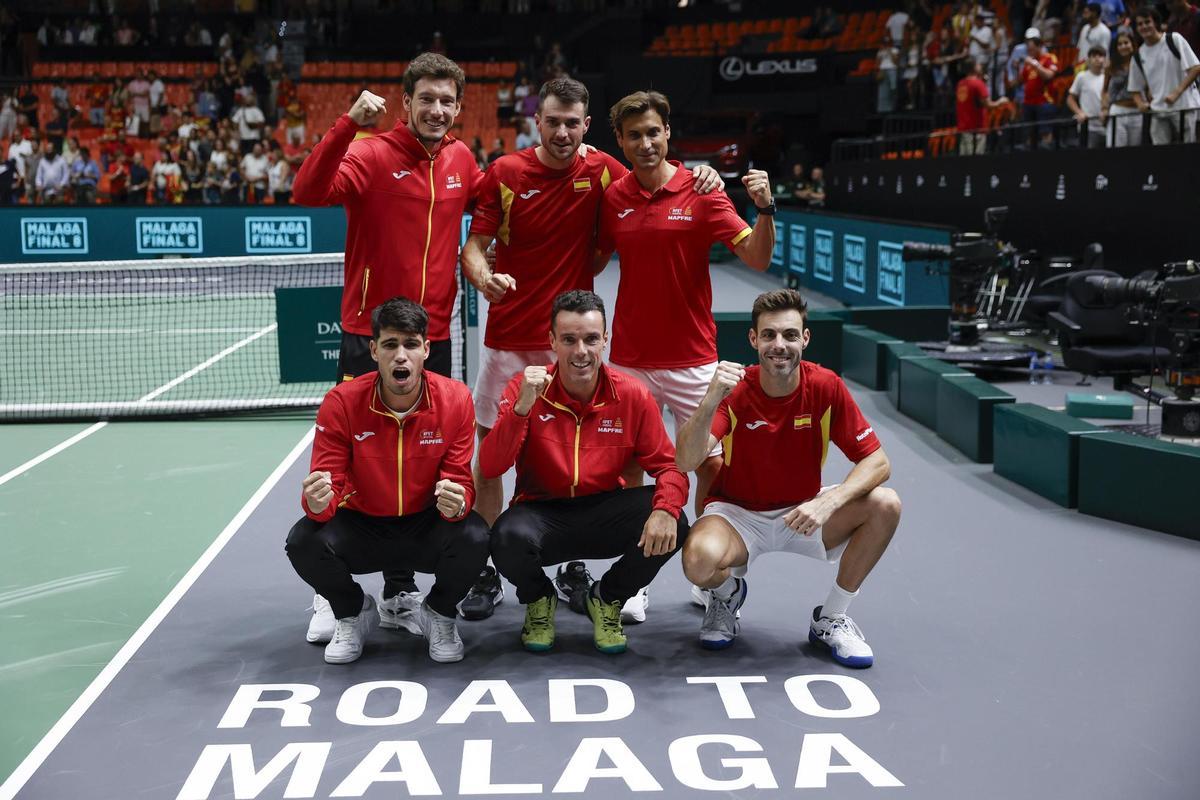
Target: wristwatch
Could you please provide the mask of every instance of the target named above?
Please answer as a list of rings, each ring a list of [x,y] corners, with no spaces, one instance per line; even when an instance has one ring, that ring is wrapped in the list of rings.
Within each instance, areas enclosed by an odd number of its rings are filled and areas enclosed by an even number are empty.
[[[773,199],[767,207],[756,207],[757,212],[762,215],[770,216],[774,216],[777,210],[776,204]]]

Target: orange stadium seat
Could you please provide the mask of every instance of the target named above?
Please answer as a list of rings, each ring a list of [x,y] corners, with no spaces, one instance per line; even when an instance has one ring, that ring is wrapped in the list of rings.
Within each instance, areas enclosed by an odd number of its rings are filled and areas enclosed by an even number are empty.
[[[51,76],[50,66],[51,67],[50,62],[35,62],[32,68],[32,77],[38,79],[47,78]]]

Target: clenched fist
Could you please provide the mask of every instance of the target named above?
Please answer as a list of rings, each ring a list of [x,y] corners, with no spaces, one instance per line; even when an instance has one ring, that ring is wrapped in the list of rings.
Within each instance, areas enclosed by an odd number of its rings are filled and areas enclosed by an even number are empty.
[[[536,399],[550,383],[551,378],[545,366],[530,366],[525,368],[518,398],[514,406],[514,412],[521,416],[526,416],[532,408]]]
[[[711,381],[707,392],[711,399],[718,402],[728,396],[745,376],[745,368],[736,362],[720,361],[717,366],[716,371]]]
[[[334,496],[331,477],[331,473],[326,471],[314,471],[305,478],[302,483],[304,497],[309,510],[316,514],[322,513],[328,506]]]
[[[384,98],[364,89],[347,113],[355,123],[361,127],[370,124],[386,113],[386,102]]]
[[[754,205],[759,208],[764,208],[770,205],[772,201],[772,196],[769,178],[766,172],[762,170],[751,169],[741,180],[747,190]]]
[[[435,494],[437,509],[442,516],[448,519],[452,519],[461,515],[465,509],[465,489],[460,485],[447,479],[441,479],[435,485]]]

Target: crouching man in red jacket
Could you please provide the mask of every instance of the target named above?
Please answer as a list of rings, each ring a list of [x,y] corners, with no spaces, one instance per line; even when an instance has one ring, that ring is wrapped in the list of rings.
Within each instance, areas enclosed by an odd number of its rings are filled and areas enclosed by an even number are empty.
[[[622,604],[654,579],[659,570],[684,543],[689,525],[681,510],[688,497],[689,481],[674,464],[674,447],[666,434],[661,414],[642,382],[603,364],[602,355],[608,340],[602,299],[591,291],[574,290],[558,295],[552,307],[549,341],[557,359],[553,365],[528,367],[510,381],[500,400],[498,420],[481,445],[479,466],[484,477],[496,479],[516,463],[516,491],[510,507],[495,521],[492,537],[492,557],[497,568],[516,588],[519,601],[527,606],[521,640],[527,650],[542,651],[552,648],[557,594],[543,567],[571,560],[620,557],[587,594],[587,611],[593,622],[595,647],[606,653],[623,653],[627,646],[621,620]],[[657,484],[624,491],[620,474],[633,457]]]
[[[380,600],[379,614],[383,627],[404,627],[427,637],[430,657],[439,662],[461,661],[465,649],[455,624],[456,604],[465,596],[487,560],[489,528],[473,510],[474,492],[471,467],[474,445],[474,408],[466,385],[423,369],[430,347],[427,337],[428,317],[421,305],[399,296],[380,305],[372,314],[371,354],[379,369],[334,387],[325,397],[318,412],[310,473],[303,481],[302,503],[306,516],[294,525],[287,538],[286,551],[296,572],[318,593],[308,634],[309,642],[327,641],[325,661],[344,664],[359,658],[375,612],[375,603],[351,577],[400,566],[435,575],[435,584],[423,603],[419,595],[404,593]]]

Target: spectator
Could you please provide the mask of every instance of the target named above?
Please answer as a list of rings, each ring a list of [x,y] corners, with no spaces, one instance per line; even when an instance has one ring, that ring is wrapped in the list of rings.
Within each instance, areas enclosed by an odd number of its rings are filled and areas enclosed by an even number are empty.
[[[174,159],[170,151],[166,150],[161,152],[151,171],[154,188],[154,194],[156,202],[161,204],[176,203],[182,201],[182,170],[179,163]]]
[[[1168,12],[1167,27],[1171,32],[1178,33],[1188,42],[1194,53],[1200,54],[1200,9],[1188,0],[1167,0],[1166,7]]]
[[[110,94],[110,86],[102,79],[98,78],[89,85],[86,96],[88,103],[88,118],[92,127],[105,128],[105,107]]]
[[[119,152],[108,168],[109,194],[112,204],[125,204],[129,202],[129,193],[128,184],[130,174],[129,170],[128,159],[123,152]]]
[[[192,114],[189,110],[182,111],[182,118],[175,132],[181,140],[188,142],[197,135],[198,129]]]
[[[15,160],[10,158],[0,162],[0,206],[11,205],[16,201],[16,194],[20,184],[20,178],[16,171]],[[0,9],[1,14],[4,9]]]
[[[1200,105],[1200,94],[1194,82],[1200,75],[1200,62],[1186,40],[1177,33],[1162,33],[1163,20],[1157,8],[1147,6],[1136,12],[1135,17],[1138,33],[1144,41],[1134,56],[1134,65],[1131,69],[1128,86],[1140,111],[1155,111],[1149,127],[1153,144],[1177,142],[1193,143],[1196,139],[1196,110]]]
[[[898,80],[897,64],[899,56],[898,50],[893,44],[890,34],[884,32],[881,46],[876,55],[877,103],[877,111],[881,114],[889,114],[895,111]]]
[[[903,82],[904,88],[904,106],[906,110],[913,110],[923,102],[920,79],[923,62],[923,52],[921,46],[921,33],[909,24],[905,30],[904,38],[900,50],[901,55],[900,78]]]
[[[145,68],[139,70],[138,74],[126,87],[132,106],[133,117],[135,121],[134,135],[145,138],[150,135],[150,125],[151,103],[150,95],[151,85]]]
[[[0,140],[11,140],[17,128],[18,119],[16,98],[9,91],[2,91],[0,95]]]
[[[137,44],[140,38],[138,32],[133,28],[127,18],[120,22],[114,34],[114,42],[119,46],[127,47]]]
[[[1110,27],[1118,23],[1121,19],[1125,12],[1125,4],[1120,0],[1102,0],[1099,4],[1101,7],[1101,20],[1105,25]]]
[[[1111,31],[1101,20],[1101,7],[1099,2],[1089,2],[1084,8],[1082,18],[1083,23],[1076,46],[1078,51],[1076,65],[1084,64],[1089,58],[1089,53],[1093,47],[1100,47],[1107,53],[1111,43]]]
[[[1081,146],[1088,148],[1103,148],[1105,140],[1104,126],[1100,119],[1102,104],[1102,94],[1104,82],[1105,48],[1094,45],[1088,53],[1086,69],[1076,74],[1067,97],[1067,105],[1080,127]]]
[[[1143,121],[1137,105],[1128,88],[1129,75],[1133,54],[1136,48],[1132,35],[1126,31],[1117,35],[1107,71],[1105,85],[1102,95],[1101,122],[1106,125],[1107,143],[1108,147],[1122,147],[1141,142]]]
[[[18,96],[18,113],[24,115],[28,123],[32,128],[37,129],[41,127],[39,123],[39,98],[35,92],[32,84],[27,84]]]
[[[132,204],[143,205],[147,203],[147,192],[150,182],[150,173],[145,167],[143,154],[139,151],[135,151],[129,170],[129,199]]]
[[[39,131],[33,129],[30,133],[32,151],[25,159],[26,171],[24,185],[27,204],[36,204],[39,200],[36,179],[40,165],[45,156],[45,150],[46,144],[42,139]]]
[[[1043,49],[1040,30],[1035,27],[1030,27],[1025,34],[1027,54],[1019,72],[1019,79],[1023,85],[1022,121],[1026,123],[1038,123],[1030,129],[1031,135],[1036,135],[1044,148],[1050,146],[1052,138],[1052,130],[1049,123],[1058,114],[1049,94],[1049,84],[1057,73],[1058,66],[1057,57]]]
[[[231,117],[233,123],[237,125],[241,152],[248,153],[252,150],[254,144],[259,142],[262,137],[262,131],[265,125],[265,116],[257,104],[253,92],[243,94],[242,105],[235,110]]]
[[[497,119],[503,121],[508,121],[513,117],[515,110],[515,102],[514,89],[513,85],[506,82],[501,82],[497,89]]]
[[[165,84],[154,70],[148,72],[147,77],[150,83],[149,90],[149,102],[152,113],[162,114],[165,109],[164,103],[166,92]]]
[[[45,130],[47,137],[57,148],[61,148],[64,139],[68,132],[70,115],[69,109],[55,108],[52,112],[51,119],[46,123]]]
[[[285,140],[294,146],[303,146],[306,138],[306,113],[303,105],[298,95],[292,97],[285,111]]]
[[[35,183],[36,191],[36,202],[47,204],[58,204],[63,202],[65,190],[69,184],[69,169],[64,159],[59,155],[58,148],[51,142],[47,142],[45,146],[45,154],[37,167]]]
[[[204,180],[203,199],[204,204],[209,205],[219,204],[221,201],[221,188],[224,177],[222,172],[216,164],[210,162],[207,167]]]
[[[987,133],[985,129],[985,109],[991,109],[1003,105],[1005,101],[991,99],[988,84],[983,80],[984,62],[979,59],[968,59],[971,73],[959,81],[956,87],[956,126],[958,133],[958,153],[964,156],[983,155],[987,148]]]
[[[60,148],[60,153],[69,167],[73,165],[81,150],[81,146],[77,136],[71,136],[64,139]]]
[[[71,166],[70,173],[70,181],[74,191],[75,203],[81,205],[90,205],[95,203],[98,185],[101,173],[98,164],[92,159],[89,148],[82,147]]]
[[[262,142],[255,142],[251,150],[244,155],[240,164],[241,177],[247,189],[253,191],[253,197],[247,196],[247,201],[260,204],[264,202],[268,189],[268,179],[269,161],[263,150]]]
[[[292,188],[294,176],[290,166],[281,149],[276,148],[271,155],[274,161],[268,172],[269,184],[269,190],[276,205],[286,205],[291,202]]]
[[[28,160],[34,153],[37,143],[26,136],[22,130],[18,128],[15,133],[14,138],[9,144],[6,159],[14,162],[17,173],[17,187],[21,189],[26,181],[31,183],[34,176],[28,169]]]
[[[79,30],[77,40],[77,44],[88,46],[96,46],[99,30],[94,21],[87,19],[83,23]]]
[[[814,13],[813,30],[817,38],[830,38],[839,35],[843,28],[843,23],[832,7],[820,7]]]
[[[185,203],[201,203],[203,199],[203,190],[205,174],[205,168],[194,150],[187,149],[181,167],[183,186],[183,198]]]
[[[887,19],[885,24],[888,34],[893,42],[902,42],[904,39],[904,35],[909,23],[909,16],[903,9],[892,13]],[[833,34],[822,34],[823,37]]]
[[[992,20],[990,15],[985,14],[982,8],[977,8],[974,17],[974,24],[970,30],[968,39],[967,52],[969,57],[981,62],[984,66],[984,76],[988,72],[987,68],[996,50],[996,36],[992,26]],[[970,74],[975,74],[974,70],[968,68]]]
[[[222,204],[239,204],[243,202],[243,185],[241,176],[237,164],[231,164],[229,168],[224,172],[220,188],[221,200]]]
[[[540,138],[535,127],[530,124],[528,119],[521,119],[518,124],[518,133],[515,144],[516,150],[520,150],[540,144]]]
[[[220,110],[219,102],[216,94],[213,89],[211,80],[203,79],[198,84],[194,92],[195,112],[198,117],[206,118],[213,122],[217,120]]]
[[[801,201],[805,202],[809,208],[824,208],[826,197],[823,169],[819,167],[813,167],[808,181],[803,190],[799,192],[798,197]]]
[[[504,147],[504,141],[500,138],[494,138],[493,143],[492,150],[487,153],[487,162],[489,165],[505,154]]]
[[[782,202],[807,205],[807,200],[800,195],[807,187],[807,179],[804,165],[799,162],[793,164],[791,174],[781,182],[774,195]]]
[[[55,111],[70,109],[70,97],[69,92],[64,82],[60,80],[55,84],[51,90],[51,103]]]

